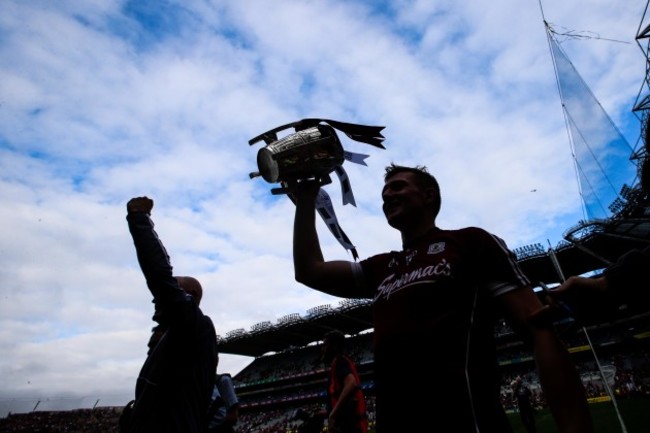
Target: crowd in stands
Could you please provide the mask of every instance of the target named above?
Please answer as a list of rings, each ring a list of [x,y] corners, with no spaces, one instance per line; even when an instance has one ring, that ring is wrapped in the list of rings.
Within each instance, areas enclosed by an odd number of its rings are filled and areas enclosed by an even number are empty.
[[[241,385],[248,385],[267,382],[272,382],[280,379],[308,375],[318,371],[324,371],[328,368],[320,360],[320,346],[309,347],[290,350],[269,356],[263,356],[258,358],[236,375],[237,383]],[[367,334],[355,338],[349,349],[350,355],[360,366],[371,363],[373,359],[371,347],[371,334]]]
[[[119,433],[118,421],[122,408],[106,407],[100,407],[92,409],[81,409],[66,411],[39,411],[17,414],[10,414],[5,418],[0,419],[0,433],[95,433],[99,432],[106,433]]]
[[[278,409],[262,412],[250,412],[241,416],[237,428],[238,433],[304,433],[300,428],[304,425],[306,421],[298,418],[296,414],[300,411],[309,414],[316,414],[321,406],[317,404],[310,404],[297,407],[294,406],[282,409]],[[366,398],[369,425],[373,427],[375,420],[375,404],[373,395]]]

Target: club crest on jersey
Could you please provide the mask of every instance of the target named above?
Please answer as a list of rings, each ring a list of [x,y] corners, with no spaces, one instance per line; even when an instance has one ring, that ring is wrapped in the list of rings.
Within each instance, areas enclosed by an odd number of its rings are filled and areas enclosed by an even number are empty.
[[[428,254],[437,254],[443,252],[445,248],[445,242],[437,242],[439,243],[430,244],[428,250]]]

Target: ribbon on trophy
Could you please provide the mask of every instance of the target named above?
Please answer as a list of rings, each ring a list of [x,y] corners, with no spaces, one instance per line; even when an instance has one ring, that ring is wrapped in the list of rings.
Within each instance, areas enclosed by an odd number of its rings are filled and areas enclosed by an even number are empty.
[[[277,127],[249,140],[250,146],[262,140],[267,144],[258,151],[257,159],[258,171],[249,174],[250,178],[261,176],[269,183],[280,183],[281,187],[271,189],[272,194],[286,194],[294,201],[291,195],[292,185],[299,181],[311,179],[316,180],[321,186],[331,183],[330,173],[335,172],[340,182],[343,205],[349,204],[356,205],[349,178],[342,164],[346,161],[365,166],[365,160],[369,155],[350,152],[344,150],[334,128],[343,132],[351,139],[384,149],[382,131],[385,127],[353,124],[326,119],[309,118]],[[330,231],[342,246],[351,252],[355,260],[359,259],[356,249],[338,223],[331,200],[327,192],[321,188],[316,199],[316,209]],[[277,133],[291,127],[295,128],[295,133],[278,139]]]
[[[323,188],[320,188],[317,196],[315,206],[316,210],[321,217],[328,229],[337,240],[345,249],[349,250],[355,261],[359,258],[356,248],[351,242],[349,238],[340,226],[334,210],[330,196]],[[287,195],[295,205],[295,200],[291,194]]]
[[[342,166],[337,166],[334,170],[338,177],[341,185],[343,205],[350,204],[356,207],[356,203],[352,191],[348,176],[345,170]],[[353,153],[354,152],[344,151],[344,159],[357,164],[367,166],[365,160],[369,155]]]

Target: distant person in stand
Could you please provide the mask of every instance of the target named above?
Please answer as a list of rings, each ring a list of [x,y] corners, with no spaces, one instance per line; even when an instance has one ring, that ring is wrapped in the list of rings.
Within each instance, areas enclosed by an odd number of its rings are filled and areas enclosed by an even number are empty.
[[[212,396],[212,402],[209,410],[208,433],[235,433],[234,427],[238,421],[239,417],[239,402],[231,375],[228,373],[216,374],[214,389]]]
[[[530,389],[523,381],[521,377],[516,377],[512,384],[512,388],[514,396],[519,412],[522,423],[528,433],[536,433],[535,410],[532,393]]]
[[[315,203],[319,188],[317,181],[298,181],[292,193],[296,202],[293,242],[295,280],[309,287],[337,297],[373,299],[374,333],[374,371],[376,399],[376,433],[447,431],[458,433],[507,432],[513,431],[500,401],[500,381],[494,337],[495,320],[503,314],[532,348],[542,386],[560,433],[592,433],[593,427],[582,382],[566,348],[555,332],[552,322],[528,323],[528,316],[543,305],[503,240],[480,228],[472,227],[453,230],[440,229],[435,223],[441,204],[439,182],[423,167],[409,167],[392,164],[386,167],[382,192],[383,210],[389,225],[400,231],[402,240],[401,250],[379,254],[358,262],[341,260],[324,261],[315,224]]]
[[[199,307],[203,292],[199,281],[190,276],[174,276],[168,254],[154,229],[154,224],[150,217],[154,201],[147,197],[135,197],[127,203],[127,220],[136,250],[138,261],[155,304],[154,320],[159,324],[154,328],[149,344],[149,352],[138,377],[135,390],[135,399],[129,410],[129,416],[119,421],[124,433],[205,433],[207,429],[207,415],[214,384],[217,359],[216,333],[211,319],[203,313]]]
[[[365,400],[356,364],[344,351],[345,341],[345,335],[338,331],[330,331],[324,337],[322,349],[322,360],[329,368],[329,374],[327,388],[327,395],[326,414],[328,422],[328,432],[335,433],[368,433],[368,425]]]

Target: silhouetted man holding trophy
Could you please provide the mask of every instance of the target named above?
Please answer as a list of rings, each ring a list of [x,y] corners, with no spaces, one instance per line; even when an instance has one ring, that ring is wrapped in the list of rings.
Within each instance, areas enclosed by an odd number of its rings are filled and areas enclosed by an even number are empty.
[[[500,401],[500,381],[494,337],[494,321],[503,314],[533,351],[543,391],[561,433],[592,433],[593,429],[586,398],[580,378],[567,350],[556,334],[551,322],[528,323],[527,317],[542,306],[531,285],[502,239],[476,226],[445,231],[434,224],[442,202],[438,182],[424,167],[409,167],[392,164],[386,168],[382,193],[383,210],[389,225],[401,232],[403,250],[374,255],[362,261],[324,260],[315,225],[315,214],[322,196],[323,174],[317,172],[321,162],[332,156],[324,144],[308,150],[309,141],[291,146],[288,152],[279,147],[297,136],[278,144],[278,153],[273,148],[276,139],[274,130],[253,140],[265,139],[270,149],[258,156],[260,171],[269,175],[268,179],[283,182],[283,193],[289,193],[296,206],[294,225],[293,252],[295,279],[306,286],[337,297],[373,299],[374,325],[374,363],[377,433],[394,433],[437,430],[464,433],[490,432],[511,433],[512,429]],[[409,380],[409,372],[418,371],[417,380]],[[299,131],[314,127],[297,122]],[[384,138],[371,133],[370,137],[378,143]],[[362,131],[373,131],[371,127],[356,126]]]

